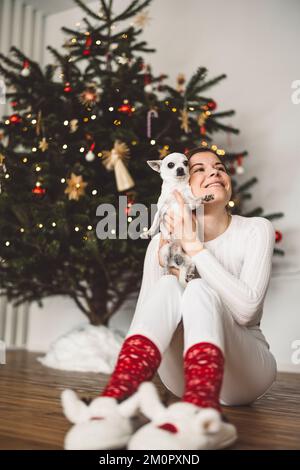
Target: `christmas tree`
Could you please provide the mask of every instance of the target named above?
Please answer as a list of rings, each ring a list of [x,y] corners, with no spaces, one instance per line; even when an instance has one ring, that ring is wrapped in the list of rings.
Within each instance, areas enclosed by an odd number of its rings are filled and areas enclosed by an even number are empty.
[[[228,165],[233,176],[233,193],[230,205],[232,212],[247,216],[262,215],[264,210],[259,206],[248,213],[243,212],[243,200],[251,198],[250,188],[257,180],[253,178],[241,185],[237,176],[243,172],[243,160],[247,152],[230,153],[218,148],[213,135],[218,132],[238,134],[239,130],[223,123],[223,119],[234,115],[234,110],[217,112],[217,103],[206,92],[226,77],[224,74],[209,80],[206,67],[200,67],[188,81],[179,73],[175,88],[166,83],[167,75],[154,76],[150,65],[145,62],[146,54],[155,51],[139,38],[149,19],[148,7],[152,0],[134,0],[120,13],[114,14],[112,0],[100,0],[100,11],[93,11],[81,1],[75,0],[84,12],[83,27],[76,30],[63,28],[67,36],[64,46],[66,52],[60,53],[49,46],[55,61],[43,69],[14,46],[8,56],[0,55],[0,71],[5,78],[8,98],[12,111],[1,123],[0,158],[0,276],[1,292],[17,305],[26,301],[39,301],[50,295],[66,295],[72,298],[93,324],[107,324],[110,317],[120,306],[129,293],[138,290],[146,246],[145,240],[120,239],[116,230],[115,238],[99,239],[94,231],[97,223],[96,208],[103,203],[113,204],[117,211],[122,210],[130,223],[131,206],[135,203],[156,204],[162,182],[146,163],[146,160],[161,158],[173,151],[185,151],[200,144],[212,146]],[[120,194],[128,197],[125,209],[117,209]],[[263,216],[271,219],[283,215],[278,213]]]

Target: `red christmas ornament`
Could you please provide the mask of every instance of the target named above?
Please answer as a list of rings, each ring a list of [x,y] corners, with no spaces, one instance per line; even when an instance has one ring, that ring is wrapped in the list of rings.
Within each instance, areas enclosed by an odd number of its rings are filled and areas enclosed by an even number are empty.
[[[122,105],[118,108],[118,112],[119,111],[121,112],[129,115],[132,114],[133,110],[132,112],[132,106],[128,104],[124,104]]]
[[[212,110],[216,109],[217,105],[217,104],[216,102],[212,100],[213,101],[209,101],[207,104],[208,108],[211,110]]]
[[[46,190],[40,186],[35,186],[32,190],[32,192],[35,196],[40,197],[44,196],[46,192]]]
[[[127,207],[125,209],[125,213],[126,215],[130,215],[131,207],[134,203],[135,202],[134,199],[130,199],[126,193],[128,201],[127,203]]]
[[[205,135],[206,133],[206,128],[203,124],[200,128],[200,133],[201,135]]]
[[[134,193],[135,192],[130,191],[128,192],[125,193],[125,194],[127,197],[127,207],[129,211],[131,207],[135,202],[135,197],[136,197]]]
[[[230,166],[229,170],[230,174],[234,175],[236,172],[233,162],[230,164]]]
[[[23,64],[23,69],[21,71],[21,75],[24,77],[28,77],[30,74],[29,61],[27,60],[25,60]]]
[[[146,85],[151,83],[151,75],[149,74],[145,74],[144,79],[144,84]]]
[[[69,82],[67,82],[65,83],[64,92],[68,93],[72,91],[72,88]]]
[[[11,105],[13,108],[17,106],[18,104],[18,102],[17,101],[13,101],[12,100]]]
[[[86,48],[91,47],[92,43],[92,39],[90,35],[88,35],[86,39],[86,40],[85,44]]]
[[[21,122],[22,120],[21,116],[17,114],[12,114],[14,115],[11,115],[9,119],[11,123],[16,124]]]
[[[90,50],[92,43],[92,39],[90,35],[88,35],[85,42],[85,49],[83,51],[83,55],[85,55],[86,56],[91,54],[91,50]]]
[[[85,157],[85,159],[89,162],[93,161],[95,159],[95,155],[93,151],[94,151],[95,147],[95,143],[92,143]]]
[[[242,155],[238,155],[236,161],[237,159],[237,164],[236,173],[240,175],[244,173],[244,169],[242,165],[243,161],[243,157]]]
[[[282,233],[280,231],[276,230],[275,233],[275,242],[278,243],[282,240]]]

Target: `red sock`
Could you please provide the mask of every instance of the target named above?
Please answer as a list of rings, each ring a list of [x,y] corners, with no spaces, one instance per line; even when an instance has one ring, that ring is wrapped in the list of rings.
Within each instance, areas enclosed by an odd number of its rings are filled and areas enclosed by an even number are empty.
[[[136,391],[140,383],[144,381],[151,380],[155,373],[161,361],[161,354],[159,349],[150,339],[143,335],[135,334],[125,339],[120,351],[115,368],[110,379],[101,396],[111,396],[117,398],[119,402],[131,395]]]
[[[185,390],[181,400],[193,403],[201,407],[211,407],[221,411],[221,406],[219,401],[219,397],[223,378],[224,366],[224,357],[221,349],[212,343],[203,342],[195,344],[188,349],[184,356]]]

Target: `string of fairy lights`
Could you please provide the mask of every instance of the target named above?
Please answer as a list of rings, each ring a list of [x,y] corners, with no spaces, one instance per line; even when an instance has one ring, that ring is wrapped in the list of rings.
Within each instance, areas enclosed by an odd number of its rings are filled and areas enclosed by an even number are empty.
[[[211,148],[217,155],[221,157],[225,156],[225,150],[219,148],[214,144],[210,146],[205,140],[201,140],[201,146]],[[160,151],[159,150],[161,158],[167,155],[170,151],[169,145],[164,145]],[[37,193],[42,193],[42,185],[41,181],[37,180],[35,186]],[[35,171],[40,174],[42,170],[42,163],[35,163]],[[85,229],[76,224],[73,229],[75,233],[81,232]],[[22,164],[26,164],[30,161],[27,156],[22,156]],[[97,196],[98,190],[94,188],[90,191],[91,196]],[[70,120],[65,119],[61,124],[66,127],[70,125]],[[78,148],[79,153],[84,153],[87,149],[83,145]],[[41,230],[46,228],[43,223],[37,223],[36,227]],[[15,119],[6,119],[5,124],[9,125],[15,122]],[[157,143],[156,139],[150,139],[149,143],[152,147]],[[37,118],[32,118],[30,122],[34,127],[37,123]],[[32,153],[38,152],[38,147],[34,145],[31,149]],[[60,182],[65,185],[67,181],[66,177],[61,177]],[[83,182],[79,182],[75,186],[79,192]],[[233,208],[235,204],[232,199],[228,204],[229,208]],[[92,120],[98,119],[96,114],[91,114],[90,119]],[[68,146],[66,143],[61,146],[62,150],[68,150]],[[52,229],[57,228],[57,222],[52,222],[51,225]],[[4,245],[8,247],[11,246],[11,242],[7,239]],[[85,230],[92,231],[94,226],[88,225]],[[25,228],[20,226],[19,232],[24,234]],[[107,111],[114,112],[114,106],[110,106]],[[171,107],[171,112],[176,113],[178,108]],[[90,118],[86,116],[83,118],[83,122],[87,122]],[[103,156],[103,152],[98,152],[97,156],[101,158]],[[10,174],[6,171],[5,176],[6,179],[10,178]],[[138,141],[134,140],[130,143],[133,145],[137,145]],[[31,112],[25,116],[29,119],[32,117]],[[128,215],[127,220],[130,223],[133,219]],[[129,100],[123,100],[123,104],[127,105]],[[22,130],[26,132],[29,130],[27,126]],[[86,234],[82,236],[83,240],[87,240]],[[110,233],[115,234],[115,230],[113,228]],[[164,103],[169,107],[169,100]],[[143,231],[147,231],[147,227],[143,227]],[[129,208],[132,204],[130,202],[128,206]],[[39,148],[43,151],[43,146]],[[41,142],[43,143],[44,137]],[[46,148],[47,151],[48,146]]]

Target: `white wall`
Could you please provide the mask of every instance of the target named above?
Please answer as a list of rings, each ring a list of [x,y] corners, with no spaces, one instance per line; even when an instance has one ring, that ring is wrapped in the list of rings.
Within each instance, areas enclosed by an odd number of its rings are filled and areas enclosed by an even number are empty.
[[[238,137],[232,137],[232,150],[248,149],[250,159],[245,163],[246,173],[240,177],[242,182],[253,176],[257,176],[261,182],[254,188],[253,201],[248,204],[249,209],[262,203],[266,214],[272,211],[285,211],[285,218],[274,222],[274,226],[283,232],[284,240],[280,246],[287,252],[285,258],[275,258],[272,279],[266,301],[263,323],[264,332],[276,356],[280,369],[299,371],[299,366],[291,364],[292,342],[300,337],[300,251],[299,247],[300,215],[298,208],[300,196],[299,182],[300,178],[300,141],[299,137],[300,105],[291,104],[291,83],[299,78],[299,54],[300,32],[299,27],[300,3],[296,0],[209,0],[155,0],[150,8],[151,24],[145,28],[144,37],[150,45],[157,48],[157,52],[147,56],[155,74],[167,73],[174,85],[177,73],[182,72],[188,77],[202,64],[209,69],[210,77],[226,73],[228,78],[207,93],[219,103],[219,110],[236,109],[237,115],[227,121],[243,131]],[[74,28],[76,21],[81,20],[82,14],[77,8],[48,17],[45,34],[45,43],[59,48],[64,40],[59,28],[64,25]],[[71,315],[65,317],[63,310],[60,316],[66,329],[79,320]],[[228,149],[228,137],[220,134],[215,142]],[[46,335],[40,335],[40,345],[47,343],[48,328]],[[115,0],[117,7],[125,4],[124,0]],[[45,55],[45,63],[52,60],[47,51]],[[44,311],[42,315],[45,319],[48,314]]]

